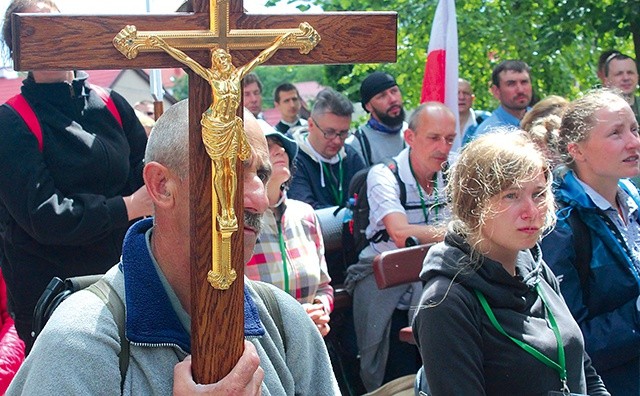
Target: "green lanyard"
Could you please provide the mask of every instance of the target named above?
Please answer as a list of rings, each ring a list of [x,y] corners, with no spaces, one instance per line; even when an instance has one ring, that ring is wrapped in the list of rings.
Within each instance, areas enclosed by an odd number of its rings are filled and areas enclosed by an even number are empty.
[[[321,162],[322,164],[323,170],[325,174],[327,179],[329,179],[329,186],[334,197],[336,205],[340,206],[343,202],[343,190],[342,186],[343,180],[343,173],[342,158],[339,158],[339,178],[338,187],[334,186],[334,180],[333,176],[325,162]]]
[[[557,341],[558,355],[558,363],[552,360],[533,347],[507,334],[497,320],[483,293],[475,289],[474,290],[483,308],[490,320],[492,324],[497,330],[535,358],[552,369],[558,372],[562,384],[561,391],[564,394],[571,394],[567,384],[567,377],[565,355],[564,348],[559,330],[553,314],[549,307],[543,291],[539,283],[536,286],[536,290],[544,305],[548,316],[550,325]]]
[[[421,187],[415,174],[410,158],[409,159],[409,164],[411,173],[415,180],[420,200],[423,213],[425,219],[425,223],[428,223],[429,214]],[[434,210],[435,216],[435,220],[438,221],[438,208],[439,208],[437,184],[437,171],[434,175],[433,182],[434,183],[432,192],[435,196]]]
[[[280,221],[277,221],[276,224],[277,224],[279,240],[279,245],[283,266],[284,287],[283,290],[289,294],[289,279],[287,259],[287,254],[286,247]]]

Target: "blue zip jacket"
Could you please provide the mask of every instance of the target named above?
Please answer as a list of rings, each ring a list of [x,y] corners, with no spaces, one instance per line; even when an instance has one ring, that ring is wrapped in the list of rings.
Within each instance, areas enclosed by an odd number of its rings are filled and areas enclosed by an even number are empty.
[[[638,273],[627,253],[626,243],[620,234],[612,232],[606,216],[592,201],[578,182],[572,170],[556,180],[555,191],[556,201],[564,208],[558,209],[558,221],[555,228],[542,242],[543,258],[559,279],[563,296],[572,313],[582,330],[585,339],[586,349],[592,359],[594,366],[612,395],[640,395],[640,316],[637,306],[637,300],[640,293]],[[589,277],[584,291],[575,265],[576,255],[573,231],[568,221],[569,212],[575,209],[588,229],[592,248]],[[636,188],[627,180],[621,180],[618,185],[631,195],[640,207],[640,197]]]

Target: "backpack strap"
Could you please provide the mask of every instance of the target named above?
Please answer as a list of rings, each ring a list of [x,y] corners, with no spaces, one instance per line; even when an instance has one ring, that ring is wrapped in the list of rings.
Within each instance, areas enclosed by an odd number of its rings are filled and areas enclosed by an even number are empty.
[[[116,120],[121,127],[123,126],[122,120],[120,115],[110,94],[105,88],[96,85],[90,84],[90,88],[98,94],[105,104],[107,108]]]
[[[397,163],[394,158],[386,158],[381,161],[386,167],[390,169],[396,180],[399,186],[400,194],[400,202],[403,208],[407,209],[406,202],[406,186],[399,176],[398,168]],[[386,229],[382,229],[375,233],[372,237],[367,240],[370,242],[377,243],[382,241],[387,242],[389,239],[389,235]]]
[[[264,303],[271,317],[274,321],[282,340],[284,349],[286,354],[286,335],[284,329],[284,325],[281,311],[274,292],[265,282],[256,281],[252,283],[253,288]]]
[[[576,255],[573,265],[578,274],[581,288],[585,297],[588,296],[588,280],[590,273],[590,265],[592,257],[592,248],[590,232],[587,226],[580,217],[577,210],[571,207],[565,206],[568,210],[567,221],[572,231],[573,237],[573,249]]]
[[[22,119],[24,121],[28,128],[37,139],[39,151],[43,152],[43,137],[41,125],[36,115],[31,106],[22,94],[17,94],[6,101],[6,105],[13,109]],[[123,127],[122,119],[112,98],[107,90],[99,86],[90,84],[90,88],[95,91],[105,104],[110,113],[111,113],[121,127]]]
[[[361,127],[359,127],[354,134],[358,141],[361,147],[361,151],[363,155],[366,166],[372,166],[371,153],[371,149],[369,141]]]
[[[22,119],[24,121],[28,128],[36,138],[38,142],[38,148],[41,153],[43,150],[43,139],[42,130],[38,119],[31,106],[22,94],[17,94],[6,101],[6,105],[13,109]]]
[[[400,191],[400,201],[402,206],[406,208],[406,186],[399,176],[399,173],[397,163],[394,158],[386,158],[381,161],[392,171],[392,172],[396,179],[398,183]]]
[[[123,301],[111,285],[102,278],[95,283],[91,285],[86,289],[94,294],[102,300],[111,313],[117,325],[120,339],[121,350],[118,355],[120,372],[121,376],[120,387],[122,392],[124,387],[124,383],[129,364],[130,355],[129,351],[130,347],[129,341],[126,337],[125,332],[125,307]]]

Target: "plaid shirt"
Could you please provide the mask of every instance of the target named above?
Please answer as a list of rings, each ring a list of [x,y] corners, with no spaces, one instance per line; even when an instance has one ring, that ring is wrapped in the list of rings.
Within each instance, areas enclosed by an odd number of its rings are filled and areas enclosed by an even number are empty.
[[[288,276],[288,284],[285,288],[285,274],[280,246],[278,228],[276,217],[279,210],[270,207],[263,216],[263,226],[256,244],[253,257],[245,266],[245,274],[249,279],[261,281],[272,284],[281,289],[286,291],[301,303],[322,303],[327,313],[331,312],[333,308],[333,289],[331,285],[324,254],[324,245],[319,223],[312,207],[305,203],[291,199],[287,199],[281,204],[284,209],[281,219],[282,228],[286,253],[286,261]]]

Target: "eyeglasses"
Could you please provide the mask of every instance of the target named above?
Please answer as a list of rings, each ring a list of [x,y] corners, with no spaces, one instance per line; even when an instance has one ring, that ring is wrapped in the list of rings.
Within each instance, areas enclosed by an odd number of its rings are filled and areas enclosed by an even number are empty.
[[[325,139],[330,140],[335,139],[335,137],[339,137],[343,141],[347,139],[351,134],[350,130],[343,131],[338,133],[334,131],[331,131],[327,132],[320,127],[316,120],[312,117],[311,118],[315,125],[322,133],[325,138]]]

